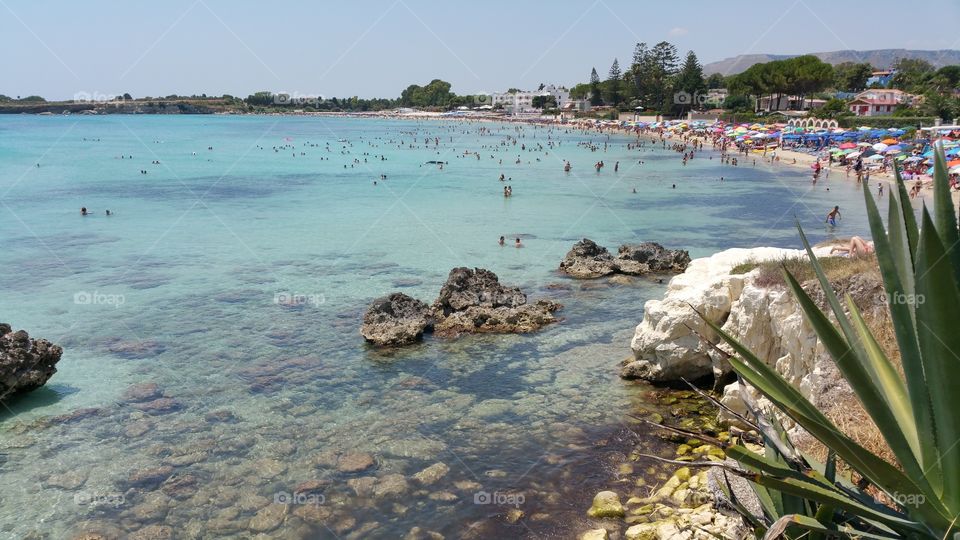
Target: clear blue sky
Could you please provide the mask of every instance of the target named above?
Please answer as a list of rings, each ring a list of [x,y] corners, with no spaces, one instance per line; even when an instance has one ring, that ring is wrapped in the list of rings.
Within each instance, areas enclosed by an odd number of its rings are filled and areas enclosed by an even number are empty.
[[[334,2],[281,1],[173,0],[159,2],[0,0],[0,93],[12,96],[38,94],[51,99],[70,99],[78,92],[113,94],[129,92],[135,96],[200,93],[246,95],[260,89],[330,96],[395,97],[409,84],[440,78],[451,82],[456,93],[536,87],[540,82],[568,85],[586,80],[593,65],[604,78],[614,57],[628,66],[635,42],[671,41],[682,53],[692,48],[704,63],[746,53],[794,53],[876,48],[953,49],[960,47],[960,3],[955,0],[916,3],[876,0],[856,4],[831,0],[649,2],[636,0],[595,0],[536,2],[490,0],[475,2],[411,0],[341,0]]]

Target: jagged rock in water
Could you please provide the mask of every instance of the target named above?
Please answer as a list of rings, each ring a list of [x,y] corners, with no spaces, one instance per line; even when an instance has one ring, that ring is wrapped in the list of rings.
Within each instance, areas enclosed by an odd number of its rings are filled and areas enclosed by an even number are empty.
[[[681,272],[685,271],[691,260],[689,253],[684,250],[670,250],[655,242],[645,242],[638,244],[627,244],[619,246],[616,264],[620,273],[635,275],[642,275],[647,273],[672,272]]]
[[[442,287],[438,298],[433,305],[436,321],[435,332],[442,335],[456,335],[462,333],[526,333],[534,331],[557,320],[553,313],[563,307],[560,303],[542,299],[532,304],[528,303],[526,296],[518,287],[506,287],[500,284],[497,276],[491,271],[479,268],[473,269],[459,267],[451,270],[447,281]]]
[[[670,250],[655,242],[645,242],[638,244],[626,244],[619,247],[617,256],[613,257],[607,249],[588,239],[583,239],[575,244],[560,264],[559,269],[574,278],[587,279],[602,277],[615,274],[642,275],[650,273],[677,272],[685,271],[690,262],[689,252],[682,250]]]
[[[14,332],[9,324],[0,323],[0,401],[15,394],[32,391],[44,385],[56,372],[56,365],[62,354],[62,348],[44,339],[32,339],[24,329]]]
[[[584,279],[603,277],[617,272],[617,265],[613,257],[606,248],[598,245],[591,240],[585,238],[575,244],[560,263],[560,270],[575,278]]]
[[[433,324],[431,308],[426,304],[403,293],[395,293],[374,300],[364,316],[361,333],[366,340],[378,346],[397,346],[406,345],[417,341],[422,338],[423,333],[431,328]]]

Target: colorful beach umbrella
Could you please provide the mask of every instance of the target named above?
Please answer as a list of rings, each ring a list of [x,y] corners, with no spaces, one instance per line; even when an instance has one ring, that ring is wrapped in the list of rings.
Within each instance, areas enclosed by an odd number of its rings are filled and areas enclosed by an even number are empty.
[[[846,142],[841,144],[838,148],[842,150],[857,148],[857,145],[851,142]]]

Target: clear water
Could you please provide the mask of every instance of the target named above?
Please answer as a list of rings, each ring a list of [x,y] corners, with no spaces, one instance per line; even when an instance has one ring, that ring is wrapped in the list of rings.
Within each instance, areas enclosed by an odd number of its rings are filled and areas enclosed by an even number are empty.
[[[327,478],[323,519],[311,521],[292,511],[270,537],[399,537],[415,526],[452,536],[567,535],[577,530],[593,490],[612,481],[604,456],[634,406],[651,402],[649,386],[621,381],[616,375],[645,300],[662,295],[663,285],[642,278],[629,285],[571,281],[554,271],[573,242],[586,236],[614,250],[619,243],[652,240],[702,256],[733,246],[797,246],[796,217],[816,242],[831,234],[821,224],[827,209],[838,203],[845,216],[837,235],[866,233],[861,193],[838,175],[812,186],[806,171],[781,165],[723,165],[706,151],[683,167],[677,153],[654,144],[628,151],[628,137],[499,124],[292,117],[117,117],[0,116],[0,319],[65,347],[59,371],[46,387],[7,405],[0,428],[0,534],[63,538],[87,529],[126,534],[151,524],[167,524],[184,537],[251,537],[248,523],[259,507],[304,481]],[[452,266],[485,267],[534,296],[551,296],[565,304],[564,321],[533,335],[464,337],[454,341],[432,340],[389,355],[366,347],[357,331],[369,300],[397,289],[431,302]],[[411,475],[438,461],[451,467],[444,479],[426,488],[411,480],[408,491],[397,497],[357,496],[346,481],[357,476]],[[168,463],[191,480],[174,498],[129,488],[131,472]],[[155,382],[182,407],[173,413],[141,412],[122,396],[131,383]],[[376,470],[348,475],[322,463],[330,453],[370,452],[378,458]],[[503,518],[510,505],[474,503],[477,491],[523,494],[524,519],[512,525]],[[498,236],[522,237],[525,249],[497,246]],[[303,304],[291,309],[274,301],[281,295],[298,295]],[[514,197],[504,199],[499,174],[508,176]],[[82,486],[57,487],[66,473]],[[234,421],[222,422],[214,412],[231,411]],[[591,165],[602,158],[608,166],[598,175]],[[423,164],[430,159],[448,162],[444,169]],[[562,173],[564,159],[573,163],[573,173]],[[95,215],[80,217],[81,205]]]

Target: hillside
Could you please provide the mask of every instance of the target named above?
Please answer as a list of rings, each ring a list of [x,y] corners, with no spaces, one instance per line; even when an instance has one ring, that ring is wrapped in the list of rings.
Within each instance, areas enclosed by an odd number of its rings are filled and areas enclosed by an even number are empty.
[[[833,64],[845,62],[868,62],[876,68],[881,69],[889,68],[896,60],[903,57],[918,58],[928,61],[937,68],[947,65],[960,64],[960,50],[939,50],[933,51],[898,49],[881,49],[865,51],[847,50],[811,53],[826,62]],[[798,55],[749,54],[733,57],[703,65],[704,74],[720,73],[728,76],[739,73],[756,63],[761,63],[793,57]]]

